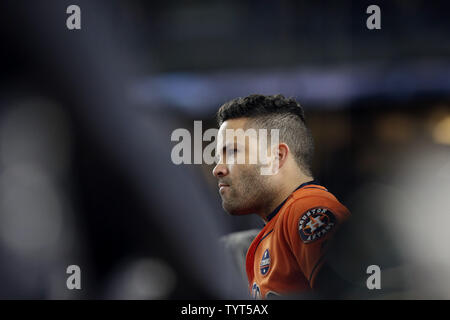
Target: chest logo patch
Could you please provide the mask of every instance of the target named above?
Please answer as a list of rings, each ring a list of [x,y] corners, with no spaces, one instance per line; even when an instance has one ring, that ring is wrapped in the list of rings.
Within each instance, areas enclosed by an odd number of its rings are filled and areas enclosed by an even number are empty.
[[[303,214],[299,220],[298,226],[298,230],[301,238],[304,243],[308,243],[312,242],[321,238],[326,234],[334,227],[336,223],[336,219],[333,213],[327,208],[319,207],[308,210]]]
[[[270,258],[269,249],[266,249],[263,254],[260,264],[260,271],[262,275],[266,275],[268,272],[270,268]]]

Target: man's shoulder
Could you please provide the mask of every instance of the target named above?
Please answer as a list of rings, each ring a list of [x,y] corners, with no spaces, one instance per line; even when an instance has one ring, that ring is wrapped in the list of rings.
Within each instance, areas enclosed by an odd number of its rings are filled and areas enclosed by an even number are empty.
[[[321,185],[317,184],[311,184],[296,190],[292,193],[291,197],[296,201],[300,199],[311,197],[320,197],[331,198],[337,200],[335,196],[325,187]]]
[[[292,195],[283,213],[283,220],[287,220],[296,219],[308,214],[312,214],[326,210],[345,219],[350,215],[349,210],[330,192],[325,187],[318,185],[310,185],[310,186],[297,190]]]

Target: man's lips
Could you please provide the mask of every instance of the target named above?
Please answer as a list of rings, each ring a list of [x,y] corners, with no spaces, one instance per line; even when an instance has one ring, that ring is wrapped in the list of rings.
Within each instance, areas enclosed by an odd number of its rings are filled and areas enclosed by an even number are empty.
[[[230,186],[227,184],[223,183],[219,183],[218,186],[219,188],[223,186]]]
[[[220,193],[221,191],[222,193],[225,189],[225,188],[229,187],[229,185],[224,183],[219,183],[218,185]]]

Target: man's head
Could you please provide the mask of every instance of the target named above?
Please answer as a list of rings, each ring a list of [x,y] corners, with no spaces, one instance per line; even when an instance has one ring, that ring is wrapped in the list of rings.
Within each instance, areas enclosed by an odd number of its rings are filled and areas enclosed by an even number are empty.
[[[284,181],[299,176],[312,177],[311,166],[313,151],[313,141],[310,132],[306,126],[302,107],[293,99],[288,99],[281,95],[266,96],[260,95],[251,95],[244,98],[237,98],[222,105],[217,114],[217,120],[220,127],[217,143],[216,154],[219,159],[213,173],[218,179],[222,198],[224,209],[230,213],[238,215],[259,212],[268,207],[275,200]],[[250,158],[261,155],[260,143],[261,137],[259,129],[266,129],[268,146],[266,152],[270,159],[258,159],[257,163],[251,163]],[[227,129],[238,130],[237,136],[252,129],[256,130],[257,136],[248,135],[244,144],[239,142],[239,137],[230,141]],[[276,166],[275,170],[276,174],[270,175],[261,175],[261,167]],[[278,130],[279,142],[275,145],[270,145],[271,139],[270,133],[272,129]],[[242,155],[246,163],[230,163],[229,159],[233,156],[238,159]]]

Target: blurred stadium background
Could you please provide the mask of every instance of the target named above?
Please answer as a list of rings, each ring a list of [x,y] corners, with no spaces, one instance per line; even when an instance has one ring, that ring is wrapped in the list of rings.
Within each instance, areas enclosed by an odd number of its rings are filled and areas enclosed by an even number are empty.
[[[163,299],[243,297],[244,285],[215,240],[230,233],[263,227],[258,217],[231,217],[222,211],[211,165],[173,165],[170,159],[170,133],[177,128],[193,129],[193,120],[203,120],[203,130],[216,127],[213,114],[224,101],[254,93],[294,96],[303,105],[316,142],[315,174],[355,215],[336,246],[344,249],[334,258],[335,268],[346,279],[364,288],[367,265],[378,264],[382,270],[382,291],[358,290],[342,298],[450,298],[449,206],[450,176],[450,7],[447,1],[247,1],[7,1],[0,3],[0,299]],[[73,3],[81,7],[82,30],[66,30],[66,8]],[[82,271],[82,290],[66,290],[67,265],[78,264]],[[366,7],[371,4],[380,5],[382,30],[371,31],[366,28]]]

